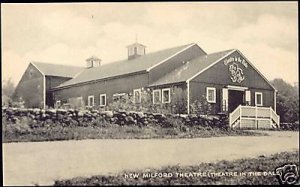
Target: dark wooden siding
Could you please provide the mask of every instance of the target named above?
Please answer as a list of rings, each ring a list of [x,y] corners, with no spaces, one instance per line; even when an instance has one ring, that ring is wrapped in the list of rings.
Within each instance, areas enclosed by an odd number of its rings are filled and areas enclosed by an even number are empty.
[[[216,88],[216,103],[212,103],[211,105],[213,106],[214,113],[218,113],[221,112],[222,102],[222,89],[226,86],[222,84],[205,83],[201,82],[190,82],[190,105],[194,102],[201,99],[206,98],[206,88],[208,87],[212,87]],[[255,106],[255,92],[262,92],[263,96],[263,106],[268,107],[272,107],[274,110],[274,91],[270,90],[254,88],[250,88],[251,96],[251,106]]]
[[[216,103],[212,103],[211,105],[213,106],[214,113],[218,113],[220,110],[221,97],[221,92],[223,85],[202,83],[200,82],[190,82],[189,85],[190,83],[189,89],[190,87],[190,105],[191,105],[196,101],[203,101],[203,99],[206,99],[206,87],[215,87],[216,89]]]
[[[112,100],[112,98],[113,94],[118,93],[132,93],[134,88],[135,89],[148,86],[148,76],[147,72],[142,74],[130,75],[131,76],[122,77],[111,79],[104,80],[97,82],[81,85],[75,85],[71,87],[53,91],[55,100],[60,100],[64,102],[67,102],[69,98],[78,97],[83,97],[84,103],[87,104],[87,102],[88,96],[93,95],[94,99],[95,105],[99,105],[100,103],[100,94],[106,94],[107,100],[107,104],[109,104]]]
[[[241,63],[237,63],[238,65],[243,71],[245,79],[239,83],[231,81],[231,74],[229,70],[230,62],[226,65],[224,64],[224,60],[222,60],[210,68],[194,78],[190,82],[190,104],[197,100],[198,100],[202,97],[206,97],[206,87],[216,87],[216,103],[211,105],[215,106],[214,107],[216,113],[221,111],[222,88],[224,88],[229,85],[234,86],[247,87],[251,92],[251,105],[254,106],[255,104],[255,92],[263,92],[263,106],[270,107],[274,107],[274,90],[262,76],[247,62],[248,67],[244,67]],[[231,57],[236,57],[242,59],[242,56],[237,52],[233,53],[224,59],[228,59]]]
[[[50,76],[46,76],[46,105],[50,107],[53,107],[54,106],[53,95],[51,91],[50,93],[50,89],[51,89],[61,84],[66,81],[72,79],[70,78],[64,77]]]
[[[242,64],[238,64],[238,65],[243,71],[245,78],[241,83],[235,82],[235,83],[231,81],[229,69],[230,62],[228,65],[224,65],[224,60],[222,60],[216,64],[193,79],[192,81],[217,84],[228,85],[240,86],[244,87],[262,89],[273,90],[273,89],[263,77],[248,63],[247,62],[248,66],[246,69]],[[231,57],[239,57],[243,59],[241,55],[237,52],[234,52],[234,53],[224,59],[227,59]]]
[[[186,82],[183,83],[169,84],[158,86],[150,87],[151,92],[151,94],[153,90],[160,89],[162,92],[162,89],[169,88],[170,88],[171,94],[171,98],[170,96],[171,102],[169,103],[161,103],[162,108],[164,108],[171,112],[172,113],[181,113],[179,114],[185,113],[186,115],[187,111],[187,86]],[[152,102],[152,97],[151,100]]]
[[[30,63],[26,70],[18,84],[14,93],[13,98],[14,101],[18,101],[21,97],[25,103],[25,107],[43,107],[44,97],[44,78],[42,74],[31,64]]]
[[[202,49],[195,45],[188,49],[189,50],[184,51],[172,58],[150,70],[149,75],[149,79],[150,83],[151,83],[157,80],[168,73],[183,65],[183,61],[188,61],[194,58],[205,54],[202,50]]]

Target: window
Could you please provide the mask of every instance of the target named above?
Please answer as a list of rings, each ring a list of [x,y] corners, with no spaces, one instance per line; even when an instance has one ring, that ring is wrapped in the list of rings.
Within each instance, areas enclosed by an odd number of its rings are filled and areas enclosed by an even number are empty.
[[[100,94],[100,106],[106,106],[106,94]]]
[[[211,87],[207,87],[206,92],[206,97],[208,102],[211,103],[216,103],[216,88]]]
[[[251,94],[250,90],[249,90],[245,91],[245,93],[246,105],[250,106],[251,104]]]
[[[59,106],[61,106],[61,100],[57,100],[56,103],[57,108]]]
[[[118,100],[122,101],[126,101],[126,97],[125,99],[126,93],[115,93],[117,94],[113,94],[113,101],[120,101]]]
[[[223,88],[222,91],[222,110],[225,112],[229,111],[228,110],[228,89],[227,88]]]
[[[92,95],[93,96],[88,96],[88,106],[94,106],[94,96]]]
[[[81,97],[77,97],[76,100],[76,106],[78,107],[82,107],[84,105],[83,100],[83,98]]]
[[[135,89],[133,92],[133,97],[134,103],[141,103],[141,89]]]
[[[153,90],[153,104],[157,104],[161,102],[161,90]]]
[[[170,103],[171,97],[170,92],[170,88],[165,88],[167,89],[162,89],[162,103]]]
[[[255,105],[258,106],[262,106],[263,104],[263,94],[260,92],[255,92]]]

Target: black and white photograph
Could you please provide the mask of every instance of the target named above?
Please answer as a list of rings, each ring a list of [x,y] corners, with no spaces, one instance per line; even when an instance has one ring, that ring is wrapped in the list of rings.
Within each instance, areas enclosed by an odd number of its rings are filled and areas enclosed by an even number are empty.
[[[300,185],[299,169],[299,58],[298,1],[235,2],[119,2],[1,3],[2,132],[2,180],[4,186],[75,186],[142,185]]]

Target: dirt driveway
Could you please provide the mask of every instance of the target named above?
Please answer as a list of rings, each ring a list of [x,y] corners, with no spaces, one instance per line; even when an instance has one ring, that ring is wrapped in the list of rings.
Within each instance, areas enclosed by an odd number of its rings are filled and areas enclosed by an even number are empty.
[[[52,142],[9,143],[3,144],[4,181],[4,185],[31,185],[35,184],[44,185],[52,185],[55,179],[65,179],[80,176],[88,176],[92,175],[113,173],[129,169],[131,170],[152,167],[158,168],[168,165],[192,165],[204,162],[213,162],[224,159],[230,160],[247,157],[255,157],[263,154],[268,155],[283,151],[290,151],[299,149],[299,132],[274,132],[269,131],[270,136],[217,137],[211,138],[181,139],[163,139],[139,140],[135,139],[131,140],[113,140],[109,139],[103,140],[58,141]]]

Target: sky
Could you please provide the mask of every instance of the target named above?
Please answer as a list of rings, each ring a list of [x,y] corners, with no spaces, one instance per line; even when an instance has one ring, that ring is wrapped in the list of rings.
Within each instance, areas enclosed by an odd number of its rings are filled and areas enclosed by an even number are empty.
[[[168,48],[191,43],[197,43],[205,52],[210,53],[230,49],[239,49],[262,74],[268,79],[281,78],[290,83],[298,82],[298,2],[287,2],[225,3],[217,2],[213,3],[195,2],[185,3],[181,2],[149,3],[125,3],[77,3],[1,4],[1,14],[2,80],[12,79],[16,85],[31,61],[46,62],[78,66],[86,66],[85,60],[93,55],[101,59],[103,64],[127,58],[127,45],[134,43],[137,37],[138,42],[147,46],[146,53],[152,52]]]

